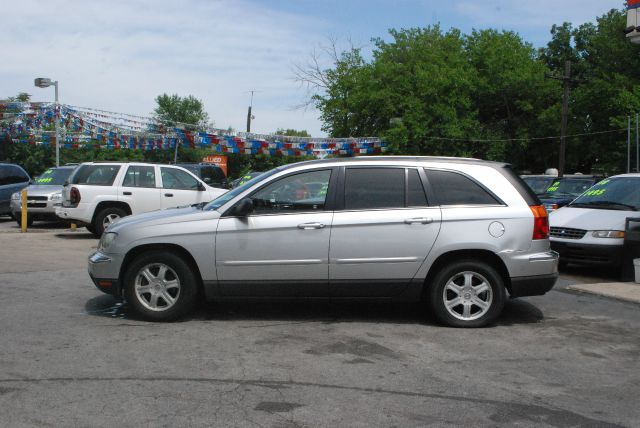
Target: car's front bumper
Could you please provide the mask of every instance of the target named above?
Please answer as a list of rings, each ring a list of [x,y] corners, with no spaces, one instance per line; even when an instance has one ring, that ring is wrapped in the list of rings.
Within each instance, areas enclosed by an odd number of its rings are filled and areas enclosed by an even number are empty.
[[[551,248],[560,254],[560,258],[563,263],[568,263],[596,265],[603,266],[617,266],[622,263],[623,245],[605,245],[587,244],[559,241],[551,241]]]
[[[61,220],[56,214],[56,208],[61,207],[61,201],[45,200],[32,200],[28,199],[27,204],[27,214],[29,218],[36,220]],[[12,199],[10,204],[12,213],[15,218],[19,218],[21,215],[22,205],[20,200],[14,200]]]
[[[96,287],[102,292],[116,296],[121,296],[121,285],[119,279],[121,261],[118,256],[104,254],[98,251],[96,251],[89,256],[88,261],[88,272]]]

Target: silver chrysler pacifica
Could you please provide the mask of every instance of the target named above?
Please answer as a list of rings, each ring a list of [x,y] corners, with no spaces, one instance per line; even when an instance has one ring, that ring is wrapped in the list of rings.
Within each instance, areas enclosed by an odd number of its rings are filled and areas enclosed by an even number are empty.
[[[174,320],[188,313],[200,298],[212,300],[264,297],[291,298],[374,298],[424,302],[440,322],[455,327],[480,327],[496,321],[507,297],[543,295],[556,283],[558,256],[549,246],[547,213],[537,198],[507,164],[471,159],[431,157],[359,157],[303,162],[275,168],[258,176],[204,206],[169,209],[124,218],[110,225],[88,262],[90,275],[99,290],[125,299],[137,313],[149,320]]]

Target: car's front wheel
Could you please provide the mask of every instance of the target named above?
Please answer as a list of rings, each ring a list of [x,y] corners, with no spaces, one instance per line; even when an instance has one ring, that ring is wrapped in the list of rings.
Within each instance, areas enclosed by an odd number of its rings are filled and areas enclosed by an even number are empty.
[[[161,251],[151,251],[136,258],[128,267],[124,276],[124,292],[126,300],[131,304],[135,311],[147,319],[155,321],[169,321],[177,319],[185,315],[192,310],[196,303],[198,294],[198,280],[191,267],[183,258],[172,253]]]
[[[444,324],[455,327],[481,327],[494,322],[503,310],[505,299],[505,291],[504,282],[500,274],[490,265],[482,261],[472,260],[463,260],[447,264],[436,274],[430,287],[430,302],[431,308],[437,319]]]

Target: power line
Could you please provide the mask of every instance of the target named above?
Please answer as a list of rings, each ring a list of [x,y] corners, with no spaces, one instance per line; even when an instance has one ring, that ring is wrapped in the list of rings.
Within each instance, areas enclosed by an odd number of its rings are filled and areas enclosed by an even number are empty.
[[[563,136],[548,136],[546,137],[537,137],[521,138],[499,139],[486,139],[464,138],[436,137],[427,137],[424,139],[433,140],[455,141],[470,142],[506,142],[527,141],[548,140],[559,139]],[[619,129],[604,131],[600,131],[567,135],[565,137],[569,138],[572,137],[586,136],[606,134],[619,132],[626,131],[626,127],[621,129]]]

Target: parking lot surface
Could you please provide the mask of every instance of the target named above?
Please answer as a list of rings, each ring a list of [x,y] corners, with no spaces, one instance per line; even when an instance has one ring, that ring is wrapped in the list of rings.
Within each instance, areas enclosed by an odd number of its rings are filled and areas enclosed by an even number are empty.
[[[640,426],[640,410],[637,405],[640,387],[640,305],[566,290],[568,285],[578,282],[607,282],[612,274],[571,268],[548,295],[509,301],[497,325],[483,329],[452,329],[438,325],[417,305],[364,302],[299,302],[203,303],[195,315],[181,322],[161,324],[136,320],[125,305],[95,289],[86,271],[86,256],[98,241],[83,229],[71,233],[65,226],[37,225],[26,234],[20,234],[14,221],[0,220],[0,426],[220,426],[301,427],[332,426],[496,426],[502,425],[566,427]]]

